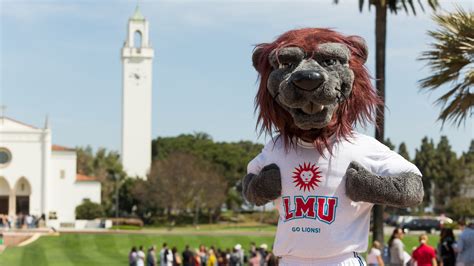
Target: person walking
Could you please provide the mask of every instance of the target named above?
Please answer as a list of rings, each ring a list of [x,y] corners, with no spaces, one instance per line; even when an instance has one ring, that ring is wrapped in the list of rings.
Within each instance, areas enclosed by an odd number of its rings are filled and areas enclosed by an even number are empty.
[[[266,260],[266,258],[268,254],[267,250],[268,246],[264,243],[262,244],[261,244],[258,250],[258,251],[260,254],[261,258],[260,262],[260,266],[265,266]]]
[[[213,248],[209,249],[207,261],[207,265],[205,266],[217,266],[217,256],[216,258],[215,253],[213,249],[211,249]]]
[[[173,266],[181,266],[182,264],[182,260],[180,256],[176,247],[173,247],[171,253],[172,251]]]
[[[418,264],[415,265],[420,266],[437,266],[436,252],[435,249],[427,244],[428,240],[428,236],[425,234],[423,234],[419,236],[419,241],[420,245],[413,251],[412,256],[413,260]]]
[[[129,254],[129,266],[137,266],[137,251],[135,245],[131,250]]]
[[[469,226],[465,226],[465,221],[458,222],[463,228],[461,233],[458,238],[457,249],[458,254],[457,259],[457,265],[462,266],[474,266],[474,224],[471,223]]]
[[[242,244],[236,244],[234,248],[235,248],[239,255],[240,261],[240,265],[244,265],[245,261],[245,256],[244,251],[241,245]]]
[[[155,266],[157,265],[156,261],[156,248],[157,247],[154,246],[150,247],[147,253],[147,259],[146,257],[147,265],[148,266]]]
[[[240,255],[240,254],[238,250],[234,247],[233,251],[230,256],[229,261],[229,266],[244,266],[241,264]]]
[[[203,266],[201,262],[201,258],[199,249],[196,248],[194,254],[193,262],[193,266]]]
[[[269,251],[266,259],[267,266],[278,266],[278,257],[276,257],[273,253],[273,251]],[[272,248],[273,250],[273,247]]]
[[[173,266],[173,255],[167,246],[167,243],[163,243],[162,249],[160,251],[160,265],[163,266]]]
[[[442,266],[455,266],[456,264],[456,254],[455,249],[457,246],[454,234],[452,229],[446,228],[442,228],[440,234],[440,238],[439,243],[437,249],[439,260]]]
[[[201,244],[199,250],[199,254],[200,258],[201,266],[207,266],[207,262],[208,258],[206,248],[205,246]]]
[[[186,245],[185,248],[186,249],[182,252],[183,266],[194,266],[193,263],[193,257],[194,257],[192,252],[189,248],[189,245]]]
[[[373,241],[372,247],[369,252],[367,256],[367,264],[370,266],[384,266],[384,263],[382,258],[381,247],[381,243],[375,240],[376,241]]]
[[[404,245],[402,241],[404,234],[402,228],[395,228],[390,239],[388,243],[390,256],[390,265],[393,266],[401,266],[405,265],[404,260],[405,262],[404,249]]]
[[[260,266],[261,257],[260,253],[256,250],[255,252],[252,252],[249,260],[249,266]]]
[[[140,246],[138,251],[137,252],[137,261],[136,265],[139,266],[145,266],[145,254],[143,250],[143,246]]]

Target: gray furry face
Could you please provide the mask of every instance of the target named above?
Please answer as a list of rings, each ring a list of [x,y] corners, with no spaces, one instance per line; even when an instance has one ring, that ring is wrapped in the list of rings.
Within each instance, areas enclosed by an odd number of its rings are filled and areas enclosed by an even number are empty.
[[[325,128],[331,120],[339,104],[350,96],[355,73],[349,68],[350,53],[349,49],[343,44],[339,43],[325,43],[319,45],[313,54],[306,54],[305,51],[297,47],[287,47],[276,50],[270,54],[268,59],[272,67],[272,70],[267,82],[267,88],[272,96],[279,105],[290,113],[297,127],[304,130]]]

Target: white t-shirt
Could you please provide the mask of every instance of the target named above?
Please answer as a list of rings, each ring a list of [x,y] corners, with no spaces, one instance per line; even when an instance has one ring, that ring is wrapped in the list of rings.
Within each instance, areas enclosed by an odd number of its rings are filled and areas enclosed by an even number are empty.
[[[367,256],[367,264],[379,265],[378,264],[378,262],[377,257],[381,256],[381,251],[379,249],[375,248],[371,248],[371,249],[368,255]]]
[[[286,150],[282,139],[278,137],[275,142],[271,141],[266,145],[260,154],[248,164],[248,173],[258,174],[263,167],[274,162],[279,166],[282,178],[282,196],[273,201],[279,212],[279,219],[274,246],[275,255],[289,258],[322,259],[355,252],[363,252],[367,250],[370,218],[370,210],[374,204],[363,202],[353,202],[346,196],[345,187],[345,172],[351,161],[356,161],[374,174],[385,176],[394,175],[408,171],[421,175],[418,169],[412,164],[373,138],[355,132],[350,141],[342,140],[333,145],[333,157],[326,149],[322,157],[312,144],[299,141],[297,146]]]
[[[137,253],[138,257],[136,266],[137,265],[138,266],[144,266],[145,262],[144,264],[145,260],[145,253],[141,250],[140,249]]]

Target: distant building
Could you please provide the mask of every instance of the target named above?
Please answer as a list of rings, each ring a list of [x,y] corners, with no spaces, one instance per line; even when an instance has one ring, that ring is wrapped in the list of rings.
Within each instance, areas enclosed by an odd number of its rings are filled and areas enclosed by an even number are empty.
[[[135,177],[146,178],[151,165],[151,147],[152,139],[151,135],[152,127],[152,61],[154,56],[154,52],[149,39],[149,25],[137,6],[135,12],[128,22],[128,30],[127,37],[121,52],[121,58],[123,67],[122,76],[123,89],[122,93],[122,135],[121,156],[122,164],[126,173],[131,177]]]
[[[45,214],[48,225],[58,227],[59,225],[72,224],[75,220],[75,208],[85,199],[89,199],[93,202],[101,203],[101,184],[95,178],[83,175],[77,173],[76,156],[76,150],[52,144],[52,134],[47,121],[43,129],[31,126],[7,117],[0,117],[0,214],[16,215],[21,213],[39,216]]]

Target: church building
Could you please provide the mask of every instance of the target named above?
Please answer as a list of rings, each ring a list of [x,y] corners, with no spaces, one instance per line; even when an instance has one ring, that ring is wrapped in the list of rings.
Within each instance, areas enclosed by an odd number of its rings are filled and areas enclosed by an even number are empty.
[[[0,214],[7,214],[12,216],[20,214],[29,214],[37,216],[45,215],[49,226],[55,227],[72,225],[75,220],[75,209],[85,198],[97,203],[101,203],[101,184],[95,178],[77,174],[76,159],[76,153],[74,149],[52,144],[52,133],[47,121],[43,128],[32,126],[4,116],[0,120]]]

